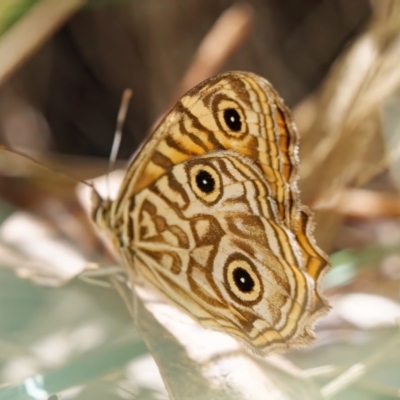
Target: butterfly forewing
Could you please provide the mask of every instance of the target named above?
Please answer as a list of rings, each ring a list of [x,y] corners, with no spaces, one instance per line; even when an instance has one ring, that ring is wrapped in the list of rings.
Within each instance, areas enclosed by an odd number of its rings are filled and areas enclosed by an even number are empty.
[[[231,149],[252,159],[262,170],[277,201],[279,217],[290,223],[290,210],[293,197],[297,198],[297,189],[293,184],[297,174],[298,164],[296,149],[298,140],[297,135],[287,109],[275,91],[266,80],[254,74],[241,72],[230,72],[207,80],[193,89],[178,102],[159,125],[149,140],[143,147],[131,164],[117,200],[117,209],[129,197],[146,187],[167,171],[171,167],[195,156],[200,156],[212,151]]]
[[[241,72],[229,72],[210,79],[200,84],[183,97],[165,117],[132,162],[115,202],[99,202],[94,213],[96,222],[105,228],[118,248],[127,267],[133,270],[207,327],[220,330],[239,338],[260,355],[307,344],[313,339],[312,326],[316,319],[327,311],[328,305],[319,290],[319,282],[327,268],[326,256],[316,247],[312,234],[313,227],[310,211],[300,204],[297,187],[298,154],[298,137],[288,110],[269,83],[257,75]]]

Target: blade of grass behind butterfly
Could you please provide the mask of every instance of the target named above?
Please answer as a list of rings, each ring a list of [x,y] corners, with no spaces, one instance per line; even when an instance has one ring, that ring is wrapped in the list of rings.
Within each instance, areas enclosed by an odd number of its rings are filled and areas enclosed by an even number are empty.
[[[381,15],[379,5],[382,3],[376,3],[375,16],[366,31],[337,62],[333,68],[315,104],[314,121],[306,131],[300,129],[302,135],[301,148],[300,185],[303,201],[314,206],[337,193],[350,184],[360,184],[375,173],[381,170],[386,161],[383,140],[380,134],[380,107],[385,98],[395,91],[400,84],[400,71],[397,66],[400,55],[400,47],[397,40],[400,34],[399,21],[399,8],[395,7],[392,13]],[[317,213],[317,241],[328,251],[335,236],[333,233],[340,224],[340,216],[334,218],[331,210]],[[331,212],[330,223],[325,217]]]
[[[246,40],[249,36],[253,19],[253,9],[248,3],[236,3],[229,7],[217,20],[207,33],[199,45],[187,70],[181,80],[176,90],[171,96],[163,112],[156,120],[149,131],[147,137],[150,135],[168,110],[176,101],[195,85],[217,73],[227,61],[231,55],[235,53]],[[134,153],[131,160],[135,155]]]
[[[351,182],[365,172],[365,156],[368,155],[368,162],[373,164],[385,157],[383,142],[380,132],[380,107],[383,101],[400,86],[400,72],[397,67],[400,50],[397,40],[400,34],[400,12],[389,16],[387,20],[373,19],[368,29],[335,64],[319,96],[316,117],[308,131],[302,133],[302,144],[301,149],[302,157],[301,174],[302,196],[307,202],[316,203],[328,192]]]
[[[179,87],[169,103],[173,104],[189,90],[202,81],[216,74],[233,53],[244,43],[249,36],[253,21],[253,15],[254,11],[250,4],[242,2],[234,4],[223,13],[221,15],[204,38],[200,44],[194,55],[191,63],[180,83]]]
[[[390,161],[389,169],[390,175],[394,183],[399,190],[400,186],[400,146],[396,146],[400,133],[400,117],[399,113],[400,107],[400,89],[398,91],[388,98],[383,107],[382,114],[383,133],[387,144],[389,163]],[[398,199],[395,205],[399,205]]]
[[[45,0],[35,2],[32,7],[27,7],[25,11],[20,17],[0,38],[0,69],[0,85],[4,82],[16,68],[40,46],[67,18],[84,5],[85,0],[65,0],[61,1]],[[21,2],[15,2],[10,7],[15,7],[21,6]]]
[[[16,22],[28,12],[29,10],[38,0],[3,0],[0,4],[0,36],[12,26]]]

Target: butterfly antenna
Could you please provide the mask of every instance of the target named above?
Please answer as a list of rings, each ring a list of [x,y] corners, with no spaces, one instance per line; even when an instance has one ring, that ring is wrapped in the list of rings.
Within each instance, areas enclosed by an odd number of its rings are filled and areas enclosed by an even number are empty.
[[[91,188],[93,188],[93,184],[90,182],[85,181],[72,176],[56,169],[51,168],[43,164],[34,158],[27,154],[22,151],[17,150],[4,144],[0,143],[0,150],[3,151],[20,156],[21,157],[28,160],[34,164],[51,172],[87,186]]]
[[[110,185],[109,176],[115,165],[122,137],[123,126],[125,122],[130,100],[133,93],[131,89],[125,89],[123,93],[121,102],[117,118],[116,128],[115,132],[112,146],[110,154],[109,162],[108,171],[106,179],[107,189],[108,193],[110,193]]]

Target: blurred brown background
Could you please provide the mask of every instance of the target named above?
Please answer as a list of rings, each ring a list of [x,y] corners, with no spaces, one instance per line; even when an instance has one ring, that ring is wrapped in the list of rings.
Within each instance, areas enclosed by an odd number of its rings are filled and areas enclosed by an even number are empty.
[[[133,88],[134,95],[128,114],[120,157],[128,159],[152,124],[169,102],[190,64],[198,46],[224,11],[238,2],[227,0],[208,1],[192,0],[170,1],[153,0],[147,1],[97,1],[93,0],[60,25],[56,30],[0,87],[0,140],[15,146],[22,146],[29,149],[50,150],[70,154],[80,154],[108,157],[110,151],[122,89]],[[253,9],[249,33],[244,34],[242,42],[220,67],[221,71],[234,69],[254,71],[269,79],[278,90],[289,106],[293,107],[319,86],[334,60],[365,26],[371,13],[369,0],[306,0],[302,1],[252,0],[247,2]]]
[[[396,118],[400,73],[399,67],[400,0],[365,0],[293,1],[255,0],[238,2],[227,0],[210,1],[70,0],[17,0],[29,6],[7,30],[2,29],[2,17],[17,4],[12,0],[6,0],[0,4],[0,139],[0,143],[28,152],[53,170],[60,170],[80,179],[88,179],[106,172],[122,93],[125,88],[131,88],[134,94],[128,111],[119,158],[125,160],[129,158],[160,116],[179,96],[199,82],[218,72],[235,69],[253,71],[269,79],[293,111],[300,134],[300,184],[302,201],[316,210],[318,244],[327,251],[366,243],[356,235],[340,235],[344,218],[364,218],[400,215],[396,183],[399,140]],[[46,176],[52,183],[45,193],[28,179],[35,175],[31,162],[21,173],[19,162],[5,160],[3,151],[0,155],[0,194],[11,203],[36,213],[47,214],[45,199],[48,193],[68,188],[69,200],[74,201],[74,185],[63,185],[60,176]],[[368,192],[348,192],[349,188],[362,185]],[[65,157],[50,160],[42,154],[61,154]],[[14,180],[13,174],[26,180]]]

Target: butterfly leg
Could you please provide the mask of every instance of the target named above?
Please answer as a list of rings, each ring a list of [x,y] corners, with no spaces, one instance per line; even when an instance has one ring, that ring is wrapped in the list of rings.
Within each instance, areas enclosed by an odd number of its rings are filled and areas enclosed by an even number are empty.
[[[119,266],[115,265],[114,266],[100,267],[96,264],[96,268],[93,268],[93,264],[90,264],[90,268],[87,268],[81,272],[78,276],[78,278],[87,283],[97,286],[109,288],[112,287],[111,283],[109,278],[118,274],[125,271]]]

